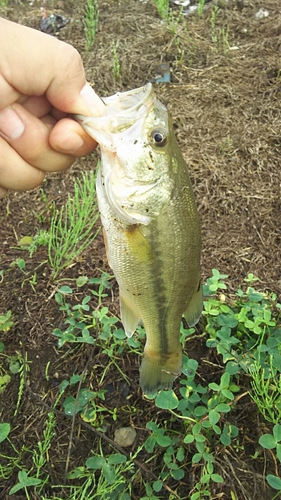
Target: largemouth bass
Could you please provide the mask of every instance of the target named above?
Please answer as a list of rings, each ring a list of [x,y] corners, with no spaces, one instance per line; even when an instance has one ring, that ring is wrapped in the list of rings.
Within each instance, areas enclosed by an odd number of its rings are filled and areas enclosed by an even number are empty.
[[[182,351],[180,341],[180,325],[183,313],[189,326],[196,324],[201,314],[202,304],[202,290],[200,276],[200,263],[201,241],[199,219],[185,161],[179,149],[167,109],[156,97],[151,83],[143,87],[103,99],[106,113],[101,117],[76,117],[85,130],[99,143],[101,151],[101,164],[97,177],[97,196],[103,229],[108,261],[119,285],[121,319],[127,336],[131,336],[139,323],[143,322],[147,338],[140,370],[140,385],[145,394],[150,394],[162,389],[170,389],[175,378],[182,372]]]

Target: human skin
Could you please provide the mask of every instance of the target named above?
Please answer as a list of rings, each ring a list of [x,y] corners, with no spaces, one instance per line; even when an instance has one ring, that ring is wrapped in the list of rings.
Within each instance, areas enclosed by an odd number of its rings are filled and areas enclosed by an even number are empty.
[[[0,69],[0,197],[4,196],[8,190],[21,191],[32,189],[40,185],[47,171],[60,171],[69,168],[76,158],[90,153],[96,146],[96,142],[88,136],[77,122],[68,116],[75,113],[87,116],[100,116],[103,112],[103,103],[86,81],[81,57],[74,47],[38,31],[0,18],[0,44],[1,48]]]

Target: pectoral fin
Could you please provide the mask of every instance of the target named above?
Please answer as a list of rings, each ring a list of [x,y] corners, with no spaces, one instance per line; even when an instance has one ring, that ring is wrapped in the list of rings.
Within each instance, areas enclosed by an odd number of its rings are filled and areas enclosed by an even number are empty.
[[[120,306],[121,321],[122,321],[124,328],[127,337],[131,337],[135,331],[139,323],[141,318],[140,319],[139,315],[132,305],[133,304],[130,304],[129,300],[124,293],[120,290],[119,292]]]
[[[198,290],[193,296],[185,312],[184,311],[184,316],[189,326],[190,327],[194,326],[199,321],[202,311],[203,300],[202,285],[201,280],[199,284]]]

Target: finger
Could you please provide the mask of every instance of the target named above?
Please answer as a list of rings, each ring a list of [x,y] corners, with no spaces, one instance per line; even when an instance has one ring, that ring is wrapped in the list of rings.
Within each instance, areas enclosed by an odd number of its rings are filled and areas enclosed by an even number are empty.
[[[69,118],[66,118],[61,120],[55,125],[51,131],[49,139],[50,144],[52,148],[59,152],[70,154],[74,156],[85,156],[92,152],[95,148],[97,146],[97,142],[88,135],[77,122]]]
[[[1,178],[0,196],[5,195],[7,190],[23,191],[33,189],[39,185],[40,185],[44,178],[45,173],[27,163],[4,139],[0,138],[1,159],[0,166],[0,180]]]
[[[4,188],[3,189],[0,185],[0,199],[5,197],[8,192],[8,190]]]
[[[52,112],[52,106],[46,97],[47,96],[33,96],[27,97],[23,98],[20,103],[19,99],[17,102],[22,105],[22,107],[28,111],[31,114],[37,117],[37,118],[41,118],[47,115]]]
[[[7,142],[24,161],[36,168],[45,171],[57,171],[66,169],[72,164],[75,158],[70,154],[65,154],[55,151],[51,146],[49,142],[50,131],[55,124],[55,120],[49,114],[42,120],[29,113],[19,104],[14,105],[0,112],[0,135],[5,138]],[[1,159],[3,157],[1,149]]]
[[[105,107],[102,101],[86,82],[82,61],[81,57],[74,47],[43,33],[21,25],[16,24],[1,18],[0,23],[0,31],[5,33],[1,47],[1,55],[0,66],[2,77],[0,81],[0,91],[2,107],[6,107],[17,100],[23,95],[33,95],[37,96],[45,94],[50,102],[57,108],[65,112],[83,114],[88,116],[92,115],[103,114]],[[21,75],[28,75],[23,79]],[[32,54],[29,50],[32,45]]]
[[[51,103],[48,100],[45,95],[43,96],[28,96],[30,97],[24,96],[16,101],[21,104],[28,112],[39,118],[42,118],[50,113],[57,121],[67,116],[67,114],[53,107]]]

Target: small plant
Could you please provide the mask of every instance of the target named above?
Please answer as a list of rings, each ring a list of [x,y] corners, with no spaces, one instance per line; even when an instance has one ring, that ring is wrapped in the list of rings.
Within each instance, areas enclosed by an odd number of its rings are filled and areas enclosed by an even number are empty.
[[[0,423],[0,443],[4,441],[8,436],[10,432],[11,427],[9,423]]]
[[[228,43],[229,35],[229,28],[227,25],[227,27],[219,29],[218,34],[218,47],[220,51],[224,54],[225,54],[228,52],[229,48],[229,41]]]
[[[260,361],[255,361],[252,366],[250,372],[253,379],[251,383],[252,389],[252,397],[256,404],[260,412],[266,420],[276,424],[276,423],[280,422],[281,416],[281,374],[273,365],[273,357],[269,355],[269,366],[263,368]]]
[[[44,230],[39,230],[32,239],[32,241],[28,248],[30,256],[31,258],[40,246],[48,246],[50,238],[50,235],[48,231]]]
[[[75,397],[71,395],[67,396],[63,402],[63,407],[66,415],[71,416],[75,415],[79,413],[82,419],[87,422],[91,422],[95,427],[99,427],[102,431],[103,419],[103,414],[107,417],[110,413],[113,417],[113,420],[116,420],[116,411],[111,412],[100,403],[105,400],[105,390],[93,391],[85,387],[79,389]],[[60,385],[59,391],[61,395],[65,393],[67,387],[73,388],[76,384],[80,384],[83,380],[82,376],[75,374],[69,380],[64,380]]]
[[[130,500],[134,494],[134,485],[141,483],[140,500],[157,500],[163,497],[165,487],[175,481],[185,484],[191,471],[195,478],[192,488],[188,493],[189,500],[201,500],[212,497],[213,484],[223,483],[225,473],[218,457],[225,448],[241,449],[243,445],[234,413],[241,398],[248,395],[248,391],[241,393],[241,379],[243,375],[259,411],[268,420],[276,425],[261,437],[258,444],[276,455],[275,460],[279,462],[281,456],[280,393],[281,355],[280,351],[281,331],[279,318],[281,309],[275,294],[263,293],[255,288],[259,280],[250,273],[235,293],[228,296],[226,280],[227,276],[214,268],[204,287],[204,308],[200,334],[193,328],[186,329],[183,322],[181,326],[181,341],[188,354],[188,343],[198,338],[205,339],[208,347],[216,351],[216,357],[220,360],[209,380],[199,378],[200,362],[184,354],[182,375],[177,382],[177,390],[160,391],[146,399],[153,400],[156,410],[146,425],[147,437],[141,448],[128,457],[113,450],[105,453],[101,442],[96,444],[87,461],[67,474],[69,484],[64,486],[71,500],[103,498]],[[127,339],[117,317],[103,304],[112,287],[112,276],[106,273],[96,277],[79,276],[72,286],[61,286],[55,294],[55,299],[64,318],[64,324],[53,331],[61,347],[67,343],[93,345],[95,349],[106,361],[98,374],[98,384],[88,383],[89,372],[76,373],[61,381],[55,405],[60,401],[65,415],[93,427],[99,436],[103,435],[108,422],[117,422],[125,408],[107,405],[107,387],[102,385],[112,363],[129,385],[129,379],[120,367],[120,357],[129,352],[139,355],[143,352],[144,329],[139,326],[136,335]],[[48,484],[48,475],[45,471],[46,458],[55,432],[55,420],[52,411],[48,416],[43,436],[34,450],[29,450],[31,467],[23,468],[19,463],[19,452],[14,460],[21,473],[11,492],[23,490],[27,499],[31,498],[33,492],[44,500],[48,500],[44,486]],[[153,481],[143,477],[135,459],[140,451],[146,454],[146,467],[152,460],[156,463]],[[268,484],[280,494],[281,481],[277,472],[266,476]],[[0,439],[9,441],[10,428],[4,423],[0,429]],[[7,465],[5,470],[0,469],[7,478],[12,474]],[[53,492],[62,486],[54,484]]]
[[[210,23],[211,21],[212,35],[212,40],[215,45],[217,42],[216,22],[216,21],[219,9],[219,7],[217,3],[216,3],[213,8],[211,14]]]
[[[216,46],[216,50],[220,50],[223,54],[226,54],[229,48],[228,37],[229,39],[229,27],[217,29],[216,25],[217,15],[218,17],[219,7],[217,3],[216,3],[213,8],[211,15],[210,21],[211,23],[211,33],[212,41]]]
[[[19,384],[17,401],[15,410],[14,415],[17,413],[21,400],[24,388],[24,361],[21,354],[9,355],[4,352],[5,346],[3,342],[0,342],[0,394],[4,392],[8,384],[10,383],[12,375],[19,375]],[[26,358],[26,367],[28,370],[28,363]]]
[[[55,435],[55,430],[56,423],[53,412],[50,412],[45,423],[45,427],[42,440],[38,442],[36,447],[32,450],[30,450],[23,446],[22,450],[19,452],[12,443],[9,438],[10,429],[10,424],[0,424],[0,442],[6,439],[8,440],[14,452],[15,456],[13,457],[6,456],[1,454],[0,457],[2,459],[8,460],[8,465],[4,466],[0,466],[1,477],[9,477],[12,471],[11,465],[19,470],[18,475],[18,482],[9,490],[9,496],[14,494],[22,489],[24,490],[26,498],[29,499],[33,498],[33,495],[29,493],[29,489],[35,487],[40,492],[44,485],[48,482],[49,476],[45,473],[44,468],[49,460],[48,453],[52,440]],[[33,465],[30,466],[29,470],[25,470],[21,463],[23,451],[31,454]]]
[[[0,331],[7,332],[8,332],[13,325],[12,315],[12,311],[10,309],[6,314],[2,315],[0,315]]]
[[[205,0],[200,0],[198,1],[198,5],[197,12],[199,17],[203,16],[202,15],[205,4]]]
[[[102,298],[108,296],[104,292],[104,288],[111,288],[110,277],[107,273],[103,273],[101,278],[94,278],[90,279],[83,277],[78,278],[76,282],[77,286],[88,283],[90,285],[99,285],[98,290],[91,290],[92,295],[99,300],[98,307],[91,312],[89,303],[91,299],[91,295],[87,295],[83,298],[82,302],[72,306],[67,302],[66,297],[73,293],[73,288],[63,285],[55,295],[55,300],[59,305],[61,310],[66,314],[65,323],[67,327],[65,331],[57,328],[52,333],[59,339],[58,346],[60,348],[67,342],[84,343],[95,344],[95,338],[91,333],[95,334],[99,331],[102,339],[105,340],[111,337],[111,329],[114,324],[118,322],[118,318],[107,316],[108,308],[104,307],[99,307]],[[97,328],[102,325],[101,331]]]
[[[84,32],[86,40],[85,46],[86,52],[93,46],[98,28],[99,16],[99,12],[96,0],[87,0],[87,3],[85,7],[84,20],[83,19],[84,28]]]
[[[170,9],[169,4],[169,0],[154,0],[157,10],[162,20],[167,20],[169,16]]]
[[[38,441],[37,446],[32,453],[32,459],[35,469],[35,475],[37,479],[42,473],[43,468],[46,464],[48,460],[48,452],[51,446],[52,439],[54,438],[55,434],[56,421],[53,412],[49,412],[45,424],[45,428],[43,431],[43,435],[42,440]]]
[[[95,176],[92,172],[91,174],[83,173],[81,180],[77,179],[74,183],[74,194],[72,198],[69,194],[66,204],[60,211],[56,210],[52,218],[49,234],[48,251],[49,261],[53,268],[53,279],[57,276],[61,270],[68,266],[74,260],[86,249],[97,236],[99,229],[95,230],[94,227],[99,215],[96,201],[95,182]]]
[[[24,490],[27,500],[31,500],[31,498],[28,491],[28,488],[33,486],[37,486],[41,484],[42,480],[33,476],[29,476],[26,471],[22,470],[18,473],[18,482],[14,487],[13,486],[9,492],[9,495],[12,495],[22,489]]]
[[[134,472],[134,465],[133,460],[139,451],[128,460],[126,456],[120,453],[113,453],[105,457],[100,446],[100,454],[90,456],[87,460],[85,466],[79,467],[68,473],[68,479],[72,481],[78,479],[83,482],[81,486],[71,487],[68,498],[86,498],[90,500],[95,498],[117,500],[130,500],[130,496],[132,485],[132,479]],[[71,496],[71,491],[75,491],[77,496]]]
[[[11,373],[20,375],[19,376],[19,383],[17,399],[16,406],[14,413],[14,416],[17,415],[20,405],[24,391],[25,377],[25,373],[29,371],[29,362],[27,356],[27,352],[25,355],[25,359],[19,354],[16,355],[11,357],[10,360],[9,368],[11,372]]]
[[[273,426],[273,434],[267,433],[261,436],[259,440],[259,443],[263,448],[271,450],[276,449],[276,456],[280,464],[281,462],[281,425],[277,423]],[[268,483],[272,488],[281,492],[281,478],[271,474],[268,474],[266,477]],[[273,498],[276,498],[280,495],[278,494]]]
[[[168,29],[172,36],[175,36],[177,32],[178,27],[183,17],[183,5],[180,9],[178,14],[176,16],[171,9],[170,11],[169,9],[168,18],[167,16],[168,25]]]
[[[233,147],[231,139],[229,135],[228,135],[220,145],[220,149],[223,154],[227,156],[233,156],[235,153],[236,152],[234,148]]]
[[[83,298],[82,302],[72,306],[65,298],[72,295],[73,288],[66,286],[61,287],[55,296],[56,301],[60,306],[60,310],[64,312],[66,316],[65,321],[66,329],[55,328],[53,333],[58,339],[58,347],[60,348],[67,343],[74,343],[79,344],[86,343],[98,346],[108,356],[110,360],[104,368],[103,374],[100,377],[100,385],[102,382],[107,372],[112,364],[115,366],[125,380],[129,384],[130,382],[119,366],[118,357],[121,355],[125,348],[124,340],[126,337],[124,330],[115,325],[120,321],[117,317],[110,314],[108,308],[100,306],[101,298],[108,296],[104,292],[104,288],[110,288],[111,286],[109,279],[113,278],[106,273],[102,273],[101,278],[93,278],[88,280],[85,276],[78,278],[77,282],[99,285],[97,290],[93,289],[91,293],[98,302],[98,306],[91,311],[90,306],[91,295],[87,295]],[[141,345],[139,339],[128,339],[128,345],[134,349],[134,352],[138,352]],[[145,334],[139,329],[141,339]]]
[[[25,260],[21,258],[18,258],[10,264],[11,267],[15,267],[16,266],[25,274],[26,274],[25,272],[26,262]]]

